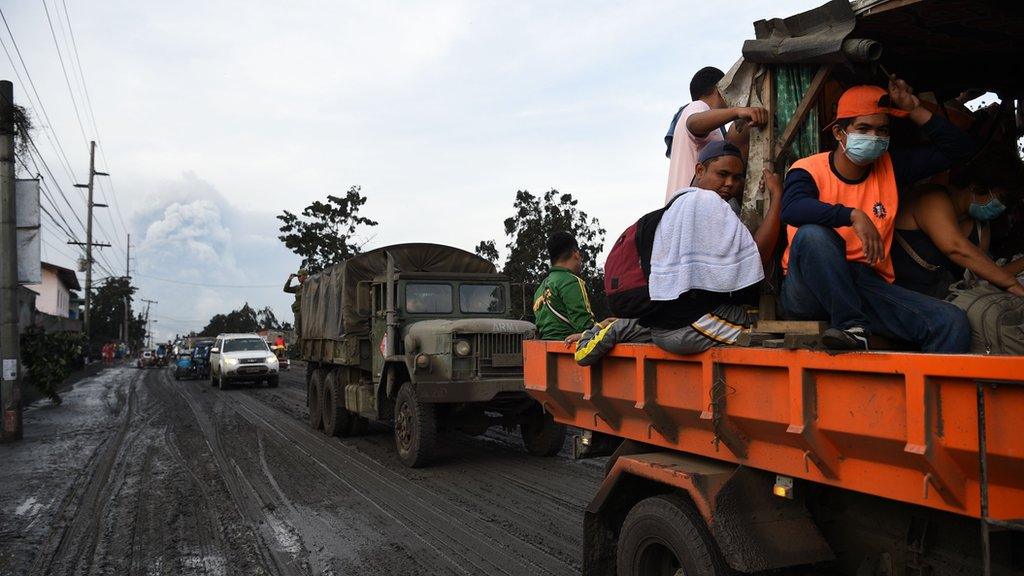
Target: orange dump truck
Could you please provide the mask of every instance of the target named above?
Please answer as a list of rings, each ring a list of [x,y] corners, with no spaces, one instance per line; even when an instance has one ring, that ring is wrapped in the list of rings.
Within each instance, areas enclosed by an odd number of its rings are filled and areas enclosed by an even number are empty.
[[[524,345],[526,388],[558,422],[583,429],[576,451],[610,454],[605,480],[585,512],[584,574],[728,574],[790,569],[787,573],[871,575],[1024,574],[1024,488],[1024,357],[859,352],[832,356],[819,351],[721,347],[693,356],[676,356],[648,344],[619,344],[597,366],[581,367],[561,342],[532,341]]]

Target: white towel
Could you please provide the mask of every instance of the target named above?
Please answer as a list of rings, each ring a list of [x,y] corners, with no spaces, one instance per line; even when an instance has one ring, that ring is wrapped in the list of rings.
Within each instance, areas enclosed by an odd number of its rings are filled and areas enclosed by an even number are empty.
[[[654,301],[671,301],[688,291],[697,289],[715,292],[733,292],[752,285],[764,278],[763,268],[757,247],[750,233],[726,202],[714,192],[698,188],[687,188],[665,213],[656,230],[653,246],[649,282],[650,298]]]

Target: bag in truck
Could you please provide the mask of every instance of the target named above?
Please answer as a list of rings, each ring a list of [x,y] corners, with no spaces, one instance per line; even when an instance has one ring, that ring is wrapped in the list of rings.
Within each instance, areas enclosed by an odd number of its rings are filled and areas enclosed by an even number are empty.
[[[989,284],[980,284],[969,288],[954,284],[949,300],[954,304],[966,312],[971,327],[971,352],[981,354],[996,354],[1019,355],[1024,354],[1024,299]]]
[[[651,268],[651,258],[656,230],[666,210],[680,197],[687,192],[679,193],[663,207],[644,215],[620,235],[613,245],[604,267],[604,286],[610,310],[613,316],[621,318],[639,318],[653,311],[654,305],[650,298],[649,286],[648,282]]]

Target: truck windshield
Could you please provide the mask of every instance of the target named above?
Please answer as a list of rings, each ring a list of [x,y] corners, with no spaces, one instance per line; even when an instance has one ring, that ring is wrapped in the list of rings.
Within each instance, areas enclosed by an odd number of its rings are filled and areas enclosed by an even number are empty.
[[[462,313],[501,313],[505,312],[504,291],[502,285],[486,284],[462,284],[459,291],[460,309]]]
[[[256,351],[267,350],[267,346],[264,340],[260,338],[244,338],[240,339],[225,340],[222,352]]]
[[[452,291],[452,286],[447,284],[406,284],[406,290],[405,307],[407,312],[411,313],[434,314],[447,314],[453,312]]]

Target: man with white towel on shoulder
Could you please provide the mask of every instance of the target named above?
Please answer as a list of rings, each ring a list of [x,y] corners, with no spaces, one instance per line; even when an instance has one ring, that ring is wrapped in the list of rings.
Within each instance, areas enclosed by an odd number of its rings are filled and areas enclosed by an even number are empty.
[[[657,304],[654,312],[640,319],[640,324],[650,329],[653,342],[666,351],[681,354],[697,353],[714,346],[734,344],[742,331],[751,325],[751,316],[759,296],[758,285],[765,277],[764,266],[770,264],[779,235],[782,183],[779,176],[767,170],[763,174],[765,186],[770,196],[770,206],[761,225],[753,237],[729,206],[728,200],[741,193],[745,176],[745,164],[740,149],[727,141],[711,142],[701,150],[695,172],[694,186],[680,190],[671,201],[656,230],[651,258],[649,285],[651,300]]]

